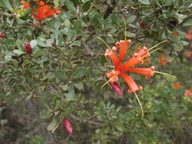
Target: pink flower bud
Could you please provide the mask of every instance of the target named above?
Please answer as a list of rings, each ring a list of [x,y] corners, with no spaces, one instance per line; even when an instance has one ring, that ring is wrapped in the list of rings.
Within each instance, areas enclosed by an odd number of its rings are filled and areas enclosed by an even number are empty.
[[[2,38],[6,39],[6,35],[2,33],[0,33],[0,38]]]
[[[140,21],[139,24],[141,28],[145,28],[145,24],[144,21]]]
[[[52,44],[50,45],[55,46],[55,43],[53,42],[50,43]]]
[[[55,18],[55,14],[53,14],[49,17],[54,18]]]
[[[37,98],[37,95],[36,94],[32,94],[33,99],[34,98]]]
[[[31,43],[26,42],[25,45],[25,49],[26,53],[31,54],[32,52],[32,48],[30,44]]]
[[[68,133],[72,134],[73,131],[72,126],[70,120],[66,120],[68,119],[64,120],[63,119],[63,123],[65,127],[68,132]]]
[[[122,95],[123,93],[119,85],[115,82],[109,82],[109,83],[111,87],[118,95]]]

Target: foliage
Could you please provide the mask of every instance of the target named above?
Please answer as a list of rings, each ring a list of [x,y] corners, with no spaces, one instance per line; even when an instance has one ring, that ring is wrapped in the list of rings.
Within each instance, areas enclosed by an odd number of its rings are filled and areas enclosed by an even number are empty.
[[[69,143],[91,143],[95,144],[116,143],[168,144],[177,143],[183,144],[190,141],[189,137],[192,126],[191,121],[192,117],[191,110],[191,99],[183,96],[184,89],[190,89],[192,84],[191,77],[188,72],[192,70],[188,63],[189,61],[182,57],[182,51],[188,47],[189,41],[185,40],[186,31],[191,28],[192,23],[191,18],[192,4],[190,0],[121,0],[117,1],[113,0],[106,1],[100,0],[53,0],[46,3],[61,8],[61,13],[54,18],[49,17],[41,21],[36,21],[31,14],[31,10],[39,6],[34,3],[34,7],[27,9],[22,8],[19,0],[12,1],[2,0],[0,3],[0,33],[5,34],[7,38],[0,38],[0,81],[2,84],[0,95],[0,101],[5,100],[8,106],[13,102],[19,104],[34,99],[37,103],[39,102],[45,107],[40,111],[40,116],[44,121],[49,120],[47,127],[49,131],[54,132],[62,123],[64,119],[70,119],[74,129],[73,137],[68,138]],[[125,18],[127,30],[126,36],[133,41],[128,50],[128,55],[133,55],[137,48],[143,46],[151,47],[156,44],[164,40],[170,41],[157,47],[161,50],[151,55],[151,65],[155,65],[158,70],[173,74],[177,76],[179,81],[183,84],[182,90],[173,89],[172,85],[175,81],[170,78],[157,75],[153,78],[149,80],[144,80],[144,77],[131,74],[140,85],[144,86],[144,91],[138,93],[144,108],[145,114],[145,119],[140,119],[140,110],[136,99],[132,94],[128,94],[126,85],[119,83],[124,91],[123,96],[118,96],[110,89],[109,85],[101,86],[106,82],[104,74],[111,70],[108,59],[104,58],[106,47],[96,36],[102,37],[111,48],[118,41],[124,39],[124,33],[125,29],[124,20]],[[162,53],[166,53],[166,59],[171,63],[164,66],[157,64],[158,59]],[[25,43],[30,43],[32,50],[32,54],[25,52]],[[29,142],[43,141],[43,138],[36,136]]]

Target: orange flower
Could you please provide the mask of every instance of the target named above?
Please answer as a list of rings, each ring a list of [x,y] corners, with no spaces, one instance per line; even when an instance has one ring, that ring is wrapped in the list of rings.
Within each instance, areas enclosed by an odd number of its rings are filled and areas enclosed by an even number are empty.
[[[182,85],[178,82],[174,83],[173,85],[175,89],[179,89],[181,86]]]
[[[30,8],[30,7],[29,3],[22,0],[21,3],[23,6],[23,8],[28,9],[26,8]]]
[[[190,90],[185,90],[184,96],[191,97],[192,97],[192,91]]]
[[[128,91],[130,93],[138,91],[143,89],[142,87],[137,85],[135,81],[128,75],[123,72],[132,72],[142,74],[149,78],[154,75],[154,67],[148,68],[129,68],[131,67],[137,65],[135,64],[143,63],[143,60],[146,59],[150,56],[150,54],[148,50],[145,46],[141,49],[139,49],[138,48],[137,53],[135,53],[133,57],[132,57],[126,62],[122,64],[121,64],[125,56],[127,48],[131,42],[131,40],[121,40],[121,41],[116,43],[116,45],[119,49],[119,56],[116,55],[116,47],[112,47],[112,49],[107,49],[105,53],[105,57],[109,57],[111,60],[114,66],[114,68],[111,72],[107,73],[106,72],[106,77],[110,78],[108,79],[110,80],[108,81],[113,83],[118,81],[118,76],[121,76],[127,84],[129,88]]]
[[[51,8],[51,6],[47,5],[39,7],[37,10],[32,10],[32,14],[35,19],[40,21],[54,14],[55,12],[49,8]]]
[[[166,54],[162,54],[159,60],[157,61],[161,64],[165,64],[170,63],[166,60],[165,55]]]
[[[186,50],[183,54],[186,58],[188,58],[192,57],[192,52],[190,50]]]
[[[177,37],[179,34],[176,32],[175,31],[172,35],[175,37]]]
[[[37,4],[42,6],[46,4],[42,1],[36,1]]]
[[[54,7],[55,12],[56,14],[60,14],[61,11],[60,8]]]
[[[188,31],[188,32],[185,37],[187,40],[191,40],[192,38],[192,30]]]

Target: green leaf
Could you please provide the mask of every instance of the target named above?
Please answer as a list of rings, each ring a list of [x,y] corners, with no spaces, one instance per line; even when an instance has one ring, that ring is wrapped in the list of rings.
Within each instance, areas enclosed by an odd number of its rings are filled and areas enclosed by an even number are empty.
[[[68,93],[64,96],[66,96],[66,101],[71,101],[75,99],[75,94],[74,87],[72,86],[68,89]]]
[[[77,20],[74,25],[74,30],[77,31],[82,30],[80,29],[81,27],[81,22],[78,20]]]
[[[110,17],[111,17],[112,23],[117,24],[119,24],[119,20],[120,21],[118,16],[114,14],[111,14]]]
[[[183,6],[181,7],[188,8],[192,7],[192,3],[191,0],[184,2]]]
[[[30,44],[33,49],[37,44],[37,41],[36,40],[32,40],[31,42],[30,40]]]
[[[7,61],[13,60],[12,59],[12,55],[7,55],[3,58]]]
[[[61,99],[59,97],[55,97],[54,99],[54,103],[55,105],[54,110],[58,110],[56,109],[60,108],[61,104]]]
[[[20,50],[13,50],[13,54],[14,53],[18,55],[24,54],[24,52]]]
[[[185,27],[189,26],[192,26],[192,19],[189,19],[188,21],[183,24],[183,26],[187,26]]]
[[[83,77],[84,76],[86,71],[85,68],[79,68],[75,73],[74,79],[78,79]]]
[[[83,88],[83,83],[81,82],[77,82],[79,83],[74,83],[74,85],[78,90],[82,90]]]
[[[59,85],[62,89],[63,91],[67,91],[68,89],[68,84],[64,85],[63,84],[59,84]]]
[[[47,47],[47,44],[42,41],[38,40],[37,43],[40,47]]]
[[[11,5],[9,1],[10,0],[2,0],[2,6],[6,8],[11,11],[12,9]]]
[[[74,2],[68,1],[70,0],[65,0],[65,3],[68,10],[74,12],[76,11],[76,9],[73,3]]]
[[[22,47],[22,43],[21,40],[17,39],[16,42],[17,49],[18,47],[21,51]]]
[[[183,46],[182,45],[177,43],[173,43],[174,50],[179,51],[183,50]]]
[[[51,113],[46,109],[40,112],[40,118],[42,119],[46,119],[51,117]]]
[[[128,17],[127,22],[129,23],[133,23],[136,19],[137,17],[135,15],[131,15],[133,16]]]
[[[89,10],[91,6],[91,1],[88,1],[84,3],[82,7],[82,12],[85,12]]]
[[[150,1],[148,0],[138,0],[139,2],[143,4],[148,5],[150,4]]]
[[[60,70],[58,70],[55,72],[55,76],[60,79],[66,79],[67,78],[66,74],[62,71]]]
[[[58,122],[56,118],[53,118],[50,124],[48,125],[47,130],[50,131],[54,132],[58,126]]]

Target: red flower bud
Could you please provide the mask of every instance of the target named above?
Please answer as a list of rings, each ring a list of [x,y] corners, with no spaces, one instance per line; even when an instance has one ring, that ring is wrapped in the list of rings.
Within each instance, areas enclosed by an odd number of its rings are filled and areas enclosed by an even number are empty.
[[[64,120],[63,121],[64,127],[65,127],[68,132],[68,133],[72,134],[73,131],[72,126],[70,120],[66,120],[68,119]]]
[[[26,53],[31,54],[32,52],[32,48],[30,44],[31,43],[26,42],[25,45],[25,49]]]
[[[145,28],[145,24],[144,21],[140,21],[139,24],[141,28]]]
[[[53,14],[49,17],[54,18],[55,18],[55,14]]]
[[[34,98],[37,98],[37,95],[36,94],[32,94],[33,99]]]
[[[52,44],[50,45],[55,46],[55,43],[53,42],[50,43]]]
[[[0,33],[0,38],[2,38],[6,39],[6,35],[2,33]]]
[[[109,83],[111,87],[118,95],[122,95],[123,93],[119,85],[115,82],[109,82]]]

